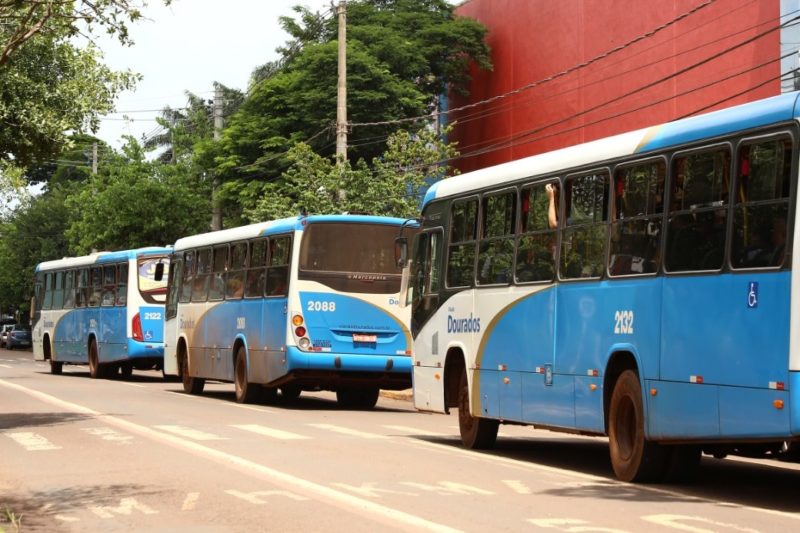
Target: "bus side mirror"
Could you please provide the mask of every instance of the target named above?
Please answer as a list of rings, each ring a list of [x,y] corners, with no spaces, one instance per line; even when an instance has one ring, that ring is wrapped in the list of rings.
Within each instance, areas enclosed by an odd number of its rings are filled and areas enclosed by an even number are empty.
[[[164,263],[160,262],[156,264],[154,278],[155,281],[162,281],[164,277],[164,267],[165,267]]]
[[[405,237],[397,237],[395,240],[395,257],[396,265],[401,268],[405,267],[408,257],[408,239]]]

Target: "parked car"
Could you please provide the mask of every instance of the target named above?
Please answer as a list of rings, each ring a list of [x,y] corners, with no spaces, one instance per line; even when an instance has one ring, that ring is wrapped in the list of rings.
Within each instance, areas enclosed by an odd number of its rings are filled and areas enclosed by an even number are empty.
[[[5,344],[6,348],[10,350],[14,349],[16,347],[31,347],[31,330],[29,326],[16,324],[7,333]]]
[[[5,324],[1,326],[0,333],[0,347],[2,347],[6,345],[6,341],[8,332],[13,328],[14,324]]]

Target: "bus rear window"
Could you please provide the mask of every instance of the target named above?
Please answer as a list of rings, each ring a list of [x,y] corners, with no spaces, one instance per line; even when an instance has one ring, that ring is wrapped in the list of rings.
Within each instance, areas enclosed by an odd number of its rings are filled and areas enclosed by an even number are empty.
[[[138,284],[140,293],[146,302],[151,303],[165,303],[167,290],[169,257],[150,257],[138,260]],[[159,262],[163,265],[163,269],[160,273],[160,278],[157,274]]]

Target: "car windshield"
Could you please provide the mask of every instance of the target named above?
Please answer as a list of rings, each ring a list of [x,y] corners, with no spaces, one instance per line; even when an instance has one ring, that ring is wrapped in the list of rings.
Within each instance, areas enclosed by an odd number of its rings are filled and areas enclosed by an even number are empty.
[[[30,327],[26,325],[17,325],[13,327],[13,330],[18,331],[30,331]]]

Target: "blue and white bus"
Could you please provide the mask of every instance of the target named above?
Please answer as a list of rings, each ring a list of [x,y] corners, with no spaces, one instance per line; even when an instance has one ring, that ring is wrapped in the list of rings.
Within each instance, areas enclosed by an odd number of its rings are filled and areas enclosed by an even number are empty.
[[[295,217],[183,238],[174,243],[166,315],[165,373],[182,377],[184,390],[192,395],[202,393],[206,379],[234,382],[237,402],[249,402],[274,395],[279,389],[286,398],[295,398],[304,390],[335,390],[339,405],[364,409],[374,407],[381,389],[403,389],[411,387],[411,338],[407,324],[410,310],[399,305],[401,270],[395,261],[394,242],[407,221],[393,218],[349,215]]]
[[[471,449],[494,446],[499,423],[514,423],[592,435],[608,435],[612,467],[620,479],[632,481],[659,480],[691,471],[703,453],[771,454],[800,437],[800,276],[793,275],[798,236],[796,212],[800,99],[794,93],[575,146],[472,172],[433,184],[424,200],[421,227],[414,243],[407,301],[412,305],[414,403],[419,410],[443,412],[457,406],[462,442]]]
[[[32,303],[32,335],[34,360],[49,361],[51,373],[60,375],[64,364],[89,365],[91,378],[111,377],[119,372],[125,377],[130,376],[133,370],[161,369],[163,364],[163,316],[167,280],[165,275],[171,248],[149,247],[140,249],[112,252],[102,252],[80,257],[68,258],[40,263],[35,270],[35,292]]]

